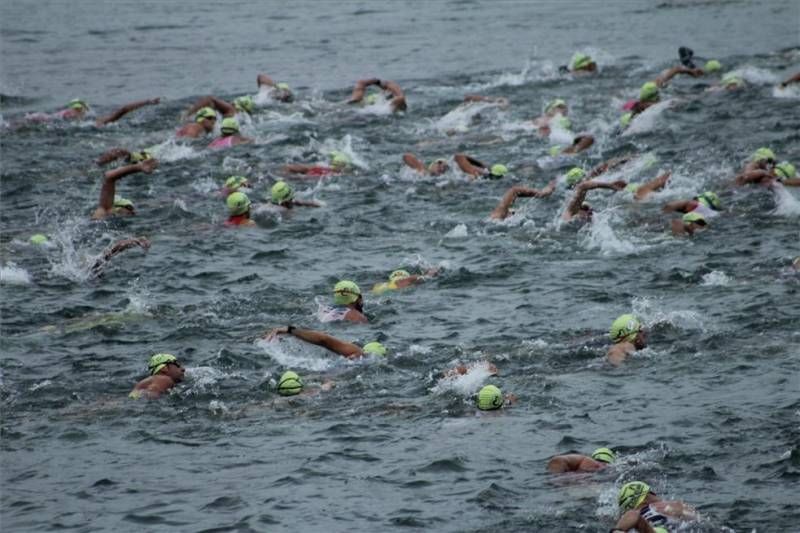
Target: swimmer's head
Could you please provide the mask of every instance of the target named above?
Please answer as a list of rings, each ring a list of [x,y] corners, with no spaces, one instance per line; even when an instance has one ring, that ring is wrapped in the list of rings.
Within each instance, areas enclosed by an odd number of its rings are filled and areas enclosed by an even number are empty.
[[[577,51],[573,56],[570,62],[570,70],[574,71],[577,70],[585,70],[590,69],[593,62],[590,56],[583,54]]]
[[[558,156],[562,149],[562,146],[559,145],[555,145],[548,150],[549,155],[553,157]]]
[[[609,464],[613,463],[615,461],[616,457],[613,451],[608,448],[602,447],[597,449],[592,453],[591,458],[597,461]]]
[[[207,119],[210,120],[216,120],[217,116],[216,112],[213,108],[209,107],[203,107],[197,111],[195,117],[196,122],[202,122]]]
[[[251,206],[251,202],[248,196],[242,192],[236,192],[229,194],[226,200],[226,205],[231,216],[239,216],[248,212]]]
[[[278,83],[274,86],[278,89],[284,91],[288,91],[290,90],[290,86],[286,83],[284,82],[280,82],[282,83]]]
[[[252,97],[247,95],[238,97],[233,101],[235,107],[237,111],[252,114],[255,106]]]
[[[643,102],[653,102],[659,100],[659,92],[658,87],[655,82],[650,81],[643,84],[640,90],[639,96],[639,100]]]
[[[399,269],[394,271],[390,274],[389,279],[391,281],[396,281],[410,277],[410,273],[405,270]]]
[[[363,100],[365,105],[373,105],[377,103],[378,99],[378,94],[374,92],[371,92],[365,96]]]
[[[642,325],[638,319],[632,314],[623,314],[616,319],[612,324],[609,333],[610,338],[615,344],[621,342],[634,342],[640,331],[642,331]]]
[[[229,193],[235,192],[241,188],[249,188],[250,186],[249,182],[247,178],[243,176],[231,176],[226,179],[224,186],[226,190],[227,189]]]
[[[765,147],[761,147],[755,151],[751,157],[751,162],[761,163],[759,162],[774,163],[776,158],[776,157],[773,151],[769,148]]]
[[[143,161],[148,160],[153,158],[152,153],[147,150],[143,150],[138,152],[131,152],[128,157],[128,161],[131,163],[138,163]]]
[[[387,350],[380,342],[374,341],[364,345],[361,351],[365,354],[377,355],[382,356],[386,356]]]
[[[286,83],[282,82],[276,84],[273,88],[273,92],[272,97],[280,101],[287,102],[292,102],[294,99],[293,93],[291,91],[290,86]]]
[[[711,191],[706,191],[695,198],[701,204],[716,211],[720,210],[721,206],[721,202],[717,194]]]
[[[578,167],[573,167],[566,173],[565,177],[567,186],[571,188],[572,187],[576,186],[579,182],[583,180],[586,174],[582,168]]]
[[[718,60],[712,59],[706,62],[703,70],[706,73],[712,73],[720,71],[722,67],[721,63]]]
[[[501,408],[504,402],[501,390],[494,385],[485,385],[479,392],[477,398],[477,407],[481,410],[495,410]]]
[[[133,202],[129,200],[119,196],[115,196],[112,211],[117,214],[134,214],[135,210]]]
[[[72,99],[67,105],[68,108],[78,111],[85,111],[89,109],[88,105],[84,101],[80,99]]]
[[[224,136],[229,136],[234,134],[238,134],[240,130],[238,121],[232,117],[224,118],[221,124],[221,131]]]
[[[290,201],[293,199],[294,192],[287,182],[281,180],[274,184],[271,189],[271,198],[273,203],[280,205]]]
[[[620,123],[622,127],[627,127],[630,123],[633,117],[633,112],[629,111],[625,113],[620,117]]]
[[[636,184],[629,184],[623,189],[627,192],[634,194],[639,190],[640,185]]]
[[[724,88],[729,89],[734,89],[739,88],[744,86],[744,80],[739,76],[733,73],[727,73],[721,79],[720,83]]]
[[[47,237],[43,234],[35,234],[31,236],[29,240],[31,244],[38,245],[42,245],[47,243],[48,241]]]
[[[449,170],[449,165],[445,159],[437,159],[428,166],[428,171],[430,175],[437,176],[443,174]]]
[[[557,123],[558,127],[565,130],[569,130],[571,127],[571,122],[569,118],[562,116],[557,120]]]
[[[302,391],[303,383],[298,374],[292,371],[285,371],[280,378],[277,387],[278,393],[283,396],[297,395]]]
[[[796,177],[796,170],[795,166],[788,162],[784,161],[776,165],[774,169],[776,176],[779,181],[785,179],[793,178]]]
[[[174,355],[166,353],[159,353],[152,356],[151,357],[148,363],[148,368],[151,375],[156,375],[169,364],[175,364],[179,366],[177,358]]]
[[[696,211],[692,211],[683,215],[682,219],[684,223],[688,223],[695,224],[706,227],[707,223],[704,216]]]
[[[489,177],[498,179],[504,177],[508,173],[508,169],[505,165],[499,164],[495,164],[491,166],[489,173]]]
[[[356,303],[361,296],[361,291],[357,284],[348,280],[341,280],[334,287],[334,302],[338,305],[348,305]]]
[[[549,114],[554,113],[558,111],[562,113],[562,114],[566,114],[568,110],[566,102],[563,99],[557,98],[548,103],[545,109],[545,114]]]
[[[337,170],[343,170],[351,164],[351,161],[348,155],[340,151],[334,150],[329,153],[329,158],[331,167]]]
[[[622,512],[626,512],[637,508],[644,502],[648,494],[652,492],[650,486],[643,482],[637,481],[625,483],[620,490],[618,497],[618,504]]]

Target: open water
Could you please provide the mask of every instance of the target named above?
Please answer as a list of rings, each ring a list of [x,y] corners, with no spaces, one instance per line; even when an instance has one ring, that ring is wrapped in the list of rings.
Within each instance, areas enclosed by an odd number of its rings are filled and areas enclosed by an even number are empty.
[[[800,7],[795,1],[487,2],[61,2],[53,0],[2,3],[2,158],[0,250],[2,254],[1,462],[3,531],[608,531],[617,516],[616,490],[629,479],[647,480],[659,495],[695,504],[704,517],[679,531],[800,532],[799,276],[789,266],[800,251],[798,191],[731,187],[732,178],[753,150],[768,145],[783,159],[800,163],[800,85],[780,91],[777,82],[800,70]],[[594,133],[597,144],[576,161],[586,167],[629,151],[641,156],[609,177],[638,182],[670,169],[674,176],[665,190],[636,205],[624,194],[592,193],[597,220],[590,226],[562,225],[558,217],[569,197],[562,187],[548,200],[518,199],[516,214],[499,224],[487,216],[510,184],[543,185],[566,168],[545,156],[551,141],[539,138],[529,121],[554,97],[566,98],[575,130]],[[225,206],[216,193],[226,175],[247,174],[260,202],[286,162],[322,161],[331,149],[348,152],[356,171],[319,182],[292,180],[300,197],[318,199],[325,207],[281,216],[256,208],[256,229],[225,229]],[[717,59],[748,81],[741,92],[704,92],[716,80],[676,78],[662,95],[668,102],[638,119],[628,134],[617,135],[618,108],[661,70],[675,64],[680,44]],[[211,93],[227,98],[252,93],[261,105],[243,131],[256,143],[210,153],[206,141],[174,141],[180,113],[199,96]],[[124,177],[119,191],[138,205],[135,219],[90,223],[102,176],[92,159],[115,145],[138,150],[152,145],[162,164],[154,174]],[[366,291],[398,267],[415,271],[439,265],[442,274],[420,287],[365,299],[370,324],[321,323],[318,308],[339,278],[353,279]],[[361,344],[379,338],[391,350],[387,358],[351,362],[291,339],[275,344],[255,340],[264,330],[288,323],[318,329]],[[670,237],[660,205],[710,189],[720,193],[725,209],[708,230],[689,240]],[[428,160],[462,151],[512,170],[504,180],[470,182],[456,170],[437,178],[420,178],[401,165],[406,150]],[[59,110],[70,98],[83,97],[98,115],[131,100],[156,96],[164,100],[101,130],[89,120],[65,124],[21,124],[26,112]],[[153,352],[174,352],[188,367],[186,382],[158,402],[126,399]],[[651,330],[650,345],[618,369],[605,363],[608,327],[616,315],[636,312]],[[409,112],[391,117],[385,107],[354,108],[341,105],[356,79],[373,75],[398,81],[407,92]],[[548,456],[572,450],[588,453],[599,445],[615,448],[621,460],[597,475],[552,477],[544,472]],[[337,387],[314,397],[285,400],[274,393],[274,378],[290,367],[311,383],[332,379]],[[111,241],[140,234],[153,240],[149,254],[134,249],[114,259],[101,279],[91,279],[87,266]],[[516,405],[492,414],[477,414],[471,395],[488,382],[520,397]],[[298,101],[284,106],[255,93],[258,71],[292,84]],[[593,54],[601,67],[597,76],[574,78],[556,71],[577,49]],[[491,379],[480,367],[461,379],[440,378],[452,365],[486,360],[498,365],[500,376]],[[457,107],[467,92],[507,97],[512,105]],[[46,233],[52,244],[41,248],[27,243],[32,233]]]

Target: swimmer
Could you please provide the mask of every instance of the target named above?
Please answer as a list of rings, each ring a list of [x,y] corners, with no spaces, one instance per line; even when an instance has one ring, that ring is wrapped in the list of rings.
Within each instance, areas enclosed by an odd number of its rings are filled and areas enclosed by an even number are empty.
[[[221,136],[213,141],[208,146],[209,149],[221,149],[247,143],[253,143],[252,139],[245,137],[240,134],[240,127],[238,122],[235,118],[229,117],[223,119],[221,125]]]
[[[393,112],[404,111],[408,108],[404,93],[398,84],[392,81],[382,80],[375,78],[358,80],[353,90],[350,99],[346,102],[349,104],[362,103],[362,101],[368,104],[374,103],[374,98],[369,97],[365,98],[365,94],[367,87],[374,85],[379,87],[384,91],[387,99],[391,101],[391,107]]]
[[[667,501],[659,498],[645,482],[635,481],[624,484],[618,495],[618,504],[622,515],[616,523],[610,533],[625,533],[632,529],[640,533],[668,533],[668,526],[678,521],[691,521],[699,519],[695,509],[681,501]]]
[[[298,328],[291,325],[275,328],[264,334],[262,338],[268,341],[272,341],[277,339],[282,335],[290,335],[303,341],[315,345],[320,346],[349,359],[356,359],[368,355],[386,356],[387,350],[381,343],[374,341],[366,344],[362,347],[350,342],[344,341],[322,332],[309,329]]]
[[[113,148],[104,153],[95,161],[98,166],[103,166],[119,159],[124,159],[127,164],[140,162],[154,157],[151,150],[147,149],[135,152],[131,152],[122,148]]]
[[[115,256],[128,249],[138,246],[147,253],[151,245],[150,241],[142,236],[138,238],[124,239],[115,243],[105,251],[94,263],[90,269],[92,276],[97,277],[101,276],[109,261]]]
[[[315,396],[322,392],[326,392],[332,390],[335,385],[334,381],[326,380],[318,387],[308,387],[307,385],[296,372],[289,370],[281,375],[277,383],[276,388],[279,395],[284,396],[294,396],[298,395],[305,396]]]
[[[185,370],[174,355],[165,353],[160,353],[152,356],[149,361],[148,366],[150,376],[138,382],[128,396],[134,399],[142,398],[153,399],[157,398],[183,380]]]
[[[196,112],[194,122],[182,126],[176,133],[176,137],[197,138],[213,132],[217,117],[216,111],[211,107],[203,107]]]
[[[789,85],[795,83],[800,83],[800,71],[792,76],[781,82],[779,85],[780,88],[785,88]]]
[[[729,72],[724,75],[718,83],[707,89],[710,92],[725,90],[731,91],[740,89],[745,87],[745,81],[739,76],[733,72]]]
[[[567,221],[571,221],[577,219],[591,221],[593,211],[590,204],[584,201],[589,190],[598,189],[609,189],[616,192],[625,189],[628,184],[622,180],[618,180],[610,183],[591,181],[583,182],[577,185],[575,194],[562,215],[562,220]]]
[[[184,119],[194,115],[196,118],[198,111],[204,108],[208,108],[220,113],[224,118],[236,116],[237,110],[236,106],[222,99],[212,96],[206,96],[199,99],[184,112]]]
[[[396,290],[406,288],[415,285],[423,283],[428,279],[439,274],[439,268],[431,268],[422,275],[411,275],[408,271],[400,269],[394,271],[390,274],[388,282],[379,283],[373,286],[372,291],[374,293],[381,294],[390,290]]]
[[[52,114],[40,113],[34,113],[25,118],[30,121],[37,122],[44,122],[52,120],[79,120],[83,119],[89,110],[89,106],[82,99],[73,99],[68,103],[66,108],[61,111]],[[150,105],[156,105],[160,103],[160,98],[149,99],[132,102],[117,109],[111,114],[95,119],[95,127],[101,127],[117,121],[127,114],[142,107]]]
[[[758,149],[751,155],[740,174],[745,174],[757,170],[772,170],[776,163],[776,157],[773,151],[770,148],[762,147]]]
[[[454,160],[461,170],[472,177],[472,179],[483,177],[490,179],[499,179],[505,176],[508,172],[508,168],[504,165],[500,164],[496,164],[489,166],[478,160],[463,153],[459,153],[454,156]]]
[[[671,221],[671,231],[674,236],[692,236],[697,232],[706,229],[708,225],[705,217],[699,211],[693,211],[683,215],[682,219],[676,219]]]
[[[677,66],[663,71],[658,75],[654,81],[658,88],[662,88],[666,86],[672,78],[679,74],[688,75],[695,78],[708,74],[716,72],[720,70],[721,66],[719,62],[715,60],[710,60],[706,63],[705,68],[691,68],[684,66]]]
[[[614,344],[608,349],[607,356],[610,363],[615,366],[619,365],[630,355],[634,352],[642,349],[647,346],[647,331],[636,317],[631,314],[623,314],[616,319],[612,324],[609,335]]]
[[[442,375],[443,378],[452,378],[466,375],[471,371],[483,366],[490,376],[498,376],[499,374],[497,367],[493,364],[487,361],[476,361],[468,365],[464,364],[460,364],[443,372]]]
[[[476,396],[476,405],[480,411],[490,411],[497,410],[505,406],[509,406],[517,401],[517,397],[510,393],[503,396],[501,389],[492,384],[482,387]]]
[[[250,212],[251,202],[248,196],[240,191],[236,191],[227,196],[226,203],[230,217],[225,221],[224,225],[229,227],[238,226],[256,226],[255,222],[250,217]]]
[[[721,202],[717,194],[711,191],[707,191],[689,200],[678,200],[667,203],[662,207],[662,211],[666,213],[673,212],[687,213],[694,212],[698,212],[706,218],[711,218],[717,215],[721,208]]]
[[[787,161],[784,161],[768,169],[756,169],[742,173],[736,176],[735,180],[736,186],[741,186],[749,184],[756,184],[769,187],[773,185],[777,182],[785,186],[800,186],[800,178],[797,177],[796,167]]]
[[[129,200],[116,196],[116,182],[123,177],[134,173],[143,172],[151,174],[158,165],[158,160],[151,158],[138,163],[124,166],[106,172],[99,196],[98,205],[92,215],[92,219],[97,220],[103,219],[111,215],[126,216],[136,215],[133,203]]]
[[[284,209],[291,209],[295,207],[321,207],[320,203],[313,201],[306,201],[294,199],[294,191],[286,182],[281,180],[275,183],[271,189],[271,203]]]
[[[322,177],[342,174],[351,168],[351,160],[349,156],[343,152],[334,150],[329,153],[329,165],[315,164],[289,164],[285,165],[281,168],[281,172],[285,174],[300,175],[311,177]]]
[[[555,474],[569,472],[594,472],[603,469],[614,462],[616,457],[613,451],[608,448],[602,447],[597,449],[589,456],[575,453],[556,455],[549,460],[547,466],[547,472]]]
[[[633,102],[628,111],[621,117],[620,122],[623,127],[627,127],[630,123],[632,119],[660,101],[660,95],[657,83],[649,80],[640,87],[639,99]]]
[[[589,56],[580,52],[576,52],[572,57],[569,66],[563,65],[559,67],[559,71],[563,73],[584,74],[593,73],[597,71],[597,63]]]
[[[563,147],[560,145],[555,145],[549,149],[548,154],[553,157],[560,155],[573,155],[581,152],[591,147],[595,141],[594,137],[590,134],[583,133],[574,137],[571,145]]]
[[[537,126],[539,135],[545,137],[551,133],[551,123],[555,122],[561,129],[569,130],[571,126],[571,121],[567,118],[568,112],[568,108],[566,103],[563,99],[557,98],[548,103],[542,115],[533,120],[533,124]]]
[[[290,89],[289,85],[285,83],[276,83],[266,74],[261,73],[257,77],[257,83],[260,90],[268,90],[271,98],[278,101],[286,103],[290,103],[294,101],[294,96]]]
[[[220,195],[226,199],[229,195],[242,189],[250,189],[251,187],[248,179],[243,176],[229,176],[220,191]]]
[[[343,320],[360,323],[367,323],[368,319],[363,312],[363,297],[357,284],[348,280],[343,280],[336,283],[333,290],[334,298],[334,305],[327,310],[334,315],[332,320]]]
[[[403,156],[403,160],[406,165],[423,175],[432,176],[438,176],[447,172],[450,168],[446,159],[436,159],[427,166],[412,153],[405,153]]]

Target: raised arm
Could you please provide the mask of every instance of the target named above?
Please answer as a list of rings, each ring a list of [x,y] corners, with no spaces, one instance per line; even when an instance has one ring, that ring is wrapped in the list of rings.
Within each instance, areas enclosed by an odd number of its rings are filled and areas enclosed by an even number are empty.
[[[137,246],[141,247],[146,252],[150,246],[150,241],[143,237],[128,239],[121,240],[117,242],[103,253],[101,257],[97,259],[91,269],[92,274],[96,276],[100,275],[107,262],[112,258],[122,252],[133,247]]]
[[[109,213],[113,208],[116,189],[116,181],[130,174],[141,172],[150,173],[159,165],[157,159],[149,159],[142,162],[121,167],[106,172],[103,184],[100,193],[98,203],[98,210],[102,209],[104,214]]]
[[[744,172],[736,176],[735,181],[736,186],[742,186],[747,184],[768,182],[776,179],[773,173],[767,170],[758,169]]]
[[[684,66],[677,66],[663,71],[655,80],[655,82],[658,87],[663,87],[675,76],[679,74],[685,74],[694,77],[702,76],[705,72],[700,68],[688,68]]]
[[[360,102],[363,98],[367,87],[371,85],[380,85],[381,83],[380,79],[376,78],[366,79],[358,80],[353,90],[350,98],[346,103],[356,103]]]
[[[148,105],[156,105],[160,103],[160,98],[152,98],[154,99],[141,100],[124,105],[109,115],[97,119],[95,123],[98,126],[102,126],[117,121],[125,115],[135,110]]]
[[[386,80],[381,80],[379,86],[384,90],[390,92],[393,96],[391,103],[393,111],[405,111],[407,107],[405,96],[403,91],[399,85],[395,82]]]
[[[606,172],[622,165],[630,161],[634,156],[630,154],[626,154],[626,155],[611,159],[605,162],[599,164],[593,168],[588,172],[587,177],[589,179],[596,177]]]
[[[593,136],[588,134],[586,135],[580,135],[576,136],[573,140],[573,144],[566,148],[561,151],[562,154],[573,154],[578,153],[590,147],[594,144],[595,140]]]
[[[641,516],[639,512],[634,509],[623,514],[617,522],[611,533],[625,533],[634,528],[639,533],[656,533],[655,529]]]
[[[352,358],[360,357],[363,353],[361,348],[355,344],[343,341],[325,333],[313,330],[297,328],[292,326],[284,326],[286,327],[276,328],[267,333],[264,337],[269,340],[275,338],[280,335],[291,335],[303,341],[323,347],[345,357]]]
[[[784,88],[790,84],[795,83],[799,83],[800,81],[800,71],[792,76],[781,83],[780,84],[780,88]]]
[[[622,180],[618,180],[610,183],[591,181],[583,182],[578,185],[575,194],[569,204],[562,217],[566,220],[570,220],[579,213],[589,190],[598,189],[610,189],[616,191],[624,189],[627,184]]]
[[[269,87],[273,87],[277,84],[266,74],[260,73],[257,77],[257,83],[259,87],[265,86]]]
[[[488,170],[485,164],[480,161],[469,156],[468,155],[459,153],[454,156],[454,159],[456,163],[462,171],[474,177],[478,177],[486,174]]]
[[[675,201],[669,202],[662,207],[662,212],[680,212],[685,213],[689,212],[692,208],[692,204],[696,202],[693,200],[677,200]]]
[[[510,188],[503,196],[499,203],[491,213],[489,218],[497,220],[503,220],[508,217],[510,209],[513,205],[516,198],[519,197],[541,197],[542,192],[534,188],[530,188],[521,186],[516,186]]]
[[[113,148],[103,154],[95,161],[98,166],[102,166],[121,158],[126,158],[130,156],[130,152],[124,149],[120,148]]]
[[[405,153],[403,156],[403,160],[405,164],[420,173],[424,174],[428,173],[427,169],[422,161],[417,158],[414,154],[410,153]]]
[[[233,117],[236,113],[236,108],[231,104],[223,100],[213,96],[205,96],[196,101],[193,105],[189,107],[185,113],[186,117],[192,116],[200,109],[204,107],[211,107],[215,109],[225,117]]]

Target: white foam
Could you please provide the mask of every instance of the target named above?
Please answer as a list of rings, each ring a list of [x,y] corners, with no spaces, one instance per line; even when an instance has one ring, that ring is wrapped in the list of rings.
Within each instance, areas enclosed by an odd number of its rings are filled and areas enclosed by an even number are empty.
[[[760,85],[778,84],[782,81],[777,75],[768,70],[756,67],[748,66],[744,66],[726,73],[738,76],[750,83]]]
[[[647,132],[653,130],[656,122],[664,111],[671,106],[673,99],[669,99],[660,102],[649,107],[643,112],[632,119],[629,126],[622,134],[622,136],[627,136]]]
[[[706,286],[725,286],[730,284],[731,278],[721,271],[713,271],[702,276],[702,280],[701,285]]]
[[[433,124],[437,130],[445,132],[466,132],[480,113],[490,108],[497,107],[497,103],[487,102],[468,102],[460,105],[447,113]]]
[[[467,371],[464,375],[459,374],[447,376],[440,379],[429,391],[434,394],[441,394],[450,392],[454,392],[461,396],[468,396],[477,392],[488,377],[492,375],[488,361],[478,361],[467,366]]]
[[[0,283],[11,285],[27,285],[31,284],[31,278],[29,273],[24,268],[18,267],[13,262],[9,262],[4,266],[0,266]]]
[[[780,86],[775,86],[772,91],[772,96],[777,98],[796,99],[800,99],[800,83],[795,83],[783,88],[778,87]]]
[[[202,156],[203,152],[194,150],[191,146],[180,144],[173,139],[168,140],[148,148],[155,158],[163,162],[169,162],[187,159],[194,159]]]
[[[319,372],[324,371],[334,366],[334,360],[310,353],[311,349],[323,350],[294,339],[283,339],[279,341],[268,341],[264,339],[260,339],[256,341],[256,345],[272,358],[276,363],[287,368],[299,368]],[[342,356],[335,356],[343,360]]]
[[[665,310],[659,301],[653,299],[641,297],[635,297],[632,301],[632,305],[633,313],[642,320],[646,326],[651,327],[656,324],[662,323],[666,323],[683,330],[700,330],[704,332],[707,330],[702,314],[693,309]]]
[[[468,230],[466,224],[461,223],[457,225],[447,233],[445,234],[444,238],[466,238],[468,235]]]
[[[779,216],[796,217],[800,214],[800,201],[792,195],[792,194],[788,189],[778,182],[774,182],[771,188],[777,205],[772,214]]]
[[[581,244],[585,249],[599,249],[603,255],[626,255],[649,249],[650,245],[637,241],[630,235],[623,236],[621,232],[615,232],[612,226],[611,221],[617,222],[620,218],[615,208],[601,211],[594,211],[592,218],[592,222],[586,225],[580,230]]]

